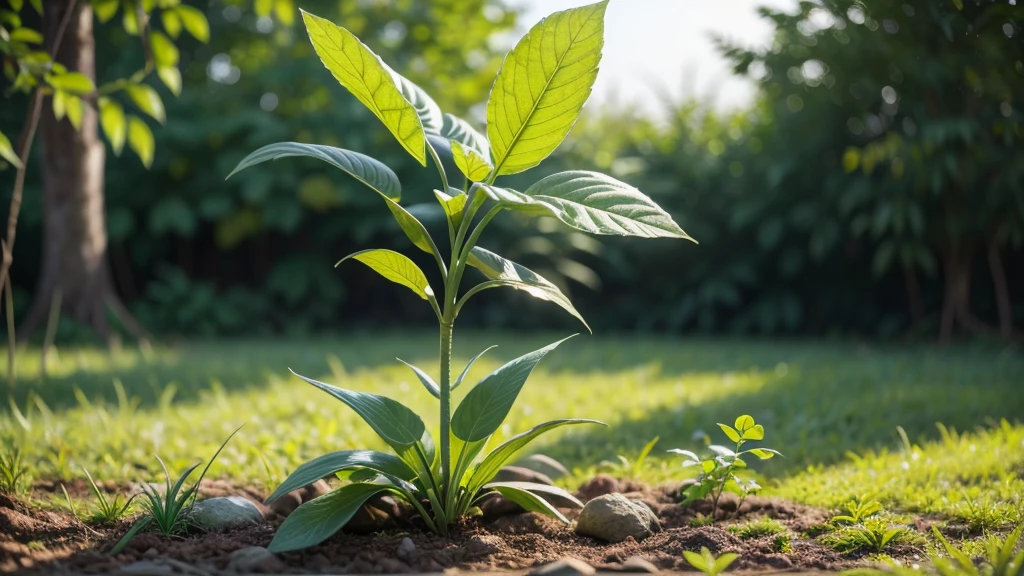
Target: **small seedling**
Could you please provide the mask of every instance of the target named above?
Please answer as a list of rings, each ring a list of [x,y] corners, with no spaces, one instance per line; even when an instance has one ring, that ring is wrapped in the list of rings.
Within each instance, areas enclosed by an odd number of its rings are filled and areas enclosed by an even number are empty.
[[[733,525],[728,527],[728,531],[734,534],[742,540],[746,540],[763,536],[783,533],[787,531],[786,526],[776,520],[765,516],[745,523]]]
[[[143,514],[111,551],[112,555],[121,552],[138,533],[152,526],[163,535],[179,534],[188,527],[188,517],[197,498],[200,485],[207,472],[228,442],[241,428],[240,426],[224,441],[202,471],[197,482],[184,490],[184,483],[201,462],[188,467],[172,485],[170,474],[162,459],[156,457],[164,471],[166,489],[162,493],[148,485],[143,485],[142,493],[145,497],[142,501]]]
[[[713,505],[712,518],[717,513],[721,496],[726,490],[740,496],[740,501],[737,506],[737,513],[748,495],[757,493],[761,488],[754,480],[742,481],[736,473],[748,465],[742,456],[752,455],[764,460],[781,454],[775,450],[767,448],[754,448],[743,450],[743,446],[749,441],[759,441],[764,439],[764,428],[748,415],[743,415],[735,420],[734,426],[719,423],[718,425],[726,435],[736,446],[732,449],[718,445],[708,446],[714,456],[703,460],[693,452],[674,448],[671,452],[685,456],[683,467],[699,466],[701,470],[696,483],[684,489],[684,507],[696,500],[711,497]]]
[[[841,514],[833,517],[831,521],[834,524],[840,523],[859,524],[865,519],[881,512],[883,508],[879,502],[870,499],[866,494],[847,503],[846,507],[848,514]]]
[[[845,553],[866,549],[876,553],[881,553],[891,544],[903,541],[912,535],[907,528],[892,525],[887,521],[880,519],[873,519],[859,525],[841,528],[823,538],[821,542],[840,552]]]
[[[952,545],[936,527],[932,527],[933,532],[944,548],[949,558],[934,554],[930,555],[930,559],[941,576],[1019,576],[1024,573],[1024,549],[1014,555],[1024,533],[1024,525],[1020,525],[1007,535],[1005,539],[1001,539],[997,536],[991,534],[985,541],[985,555],[979,568],[970,556]]]
[[[717,557],[706,547],[702,547],[700,553],[689,551],[683,551],[683,555],[686,561],[694,568],[707,576],[716,576],[726,570],[740,555],[735,553],[727,553]]]
[[[100,489],[87,469],[82,468],[89,481],[91,489],[96,497],[97,501],[96,505],[90,517],[91,521],[99,523],[112,523],[117,521],[124,517],[127,513],[137,495],[133,496],[122,503],[120,495],[114,495],[113,499],[108,499],[104,492]]]
[[[20,447],[15,446],[11,443],[9,448],[0,453],[0,492],[4,493],[13,494],[22,492],[26,487],[29,470],[23,459],[23,457]]]
[[[612,462],[608,461],[602,462],[603,466],[612,470],[615,475],[628,477],[634,479],[640,478],[642,474],[646,460],[652,450],[661,437],[656,436],[644,446],[635,459],[631,459],[621,454],[617,455],[618,462]]]

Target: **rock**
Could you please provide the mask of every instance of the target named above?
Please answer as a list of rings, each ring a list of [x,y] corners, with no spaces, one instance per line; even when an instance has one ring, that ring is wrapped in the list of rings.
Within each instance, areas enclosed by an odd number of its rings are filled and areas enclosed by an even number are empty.
[[[514,502],[498,494],[494,494],[483,501],[479,506],[482,512],[483,516],[485,522],[492,522],[497,519],[512,514],[517,514],[525,511],[523,508]]]
[[[578,534],[590,536],[614,543],[620,542],[631,536],[639,542],[661,529],[659,523],[653,512],[644,503],[632,501],[620,494],[608,494],[589,501],[581,512],[577,522],[576,530]]]
[[[285,567],[284,563],[264,547],[252,546],[236,550],[228,556],[227,570],[242,573],[280,573]]]
[[[596,574],[596,570],[587,563],[575,558],[567,557],[560,560],[541,566],[530,571],[527,576],[583,576]]]
[[[397,552],[398,557],[408,562],[413,562],[419,555],[415,543],[408,537],[404,537],[400,542]]]
[[[553,481],[548,476],[530,469],[516,466],[505,466],[496,473],[492,481],[501,482],[529,482],[548,485],[553,485]]]
[[[301,504],[331,492],[331,487],[325,480],[321,479],[302,488],[292,491],[276,500],[269,505],[270,510],[282,516],[286,517],[292,513]]]
[[[566,476],[570,474],[566,467],[556,460],[548,456],[541,454],[533,454],[515,462],[514,466],[529,469],[539,473],[543,474],[552,479],[557,479]]]
[[[655,574],[659,573],[659,569],[649,561],[641,557],[635,556],[629,558],[622,563],[620,571],[634,573],[650,573]]]
[[[578,491],[584,501],[590,500],[605,495],[620,492],[619,482],[613,477],[607,474],[599,474],[581,486]]]
[[[201,528],[210,531],[215,531],[248,524],[259,524],[265,521],[259,509],[252,502],[242,497],[232,496],[221,498],[212,498],[200,501],[195,504],[190,515],[191,522]]]

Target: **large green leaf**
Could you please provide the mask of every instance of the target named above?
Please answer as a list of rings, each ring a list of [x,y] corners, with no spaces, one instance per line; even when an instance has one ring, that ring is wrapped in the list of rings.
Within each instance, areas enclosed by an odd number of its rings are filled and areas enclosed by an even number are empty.
[[[458,142],[464,146],[470,147],[478,152],[485,157],[489,156],[490,145],[486,137],[484,136],[465,120],[451,114],[445,113],[443,116],[443,125],[440,134],[449,140]]]
[[[536,166],[562,142],[576,121],[590,93],[597,74],[603,45],[604,17],[607,1],[554,13],[535,25],[506,57],[493,85],[487,105],[487,131],[495,167],[495,175],[515,174]]]
[[[387,64],[381,63],[391,75],[395,83],[405,100],[413,106],[420,120],[422,128],[425,132],[441,133],[443,125],[443,114],[440,107],[426,91],[414,83],[392,69]]]
[[[288,493],[328,476],[347,469],[360,468],[377,471],[409,482],[415,477],[415,473],[397,457],[393,455],[369,450],[345,450],[326,454],[302,464],[268,497],[265,503],[269,504]]]
[[[428,232],[421,222],[404,208],[386,196],[382,195],[399,226],[413,244],[428,254],[435,254],[436,248]]]
[[[451,148],[454,161],[459,170],[472,182],[476,182],[481,181],[489,175],[493,168],[487,160],[482,155],[472,148],[467,146],[465,147],[457,141],[451,140]]]
[[[521,192],[508,188],[499,187],[482,183],[474,183],[470,189],[470,196],[483,194],[487,198],[507,208],[539,215],[545,215],[556,216],[555,209]]]
[[[278,553],[306,548],[322,542],[339,530],[350,520],[364,503],[375,495],[389,490],[388,486],[380,484],[355,483],[342,486],[323,496],[314,499],[301,505],[282,523],[268,547],[269,552]]]
[[[228,178],[240,171],[260,163],[285,157],[302,156],[314,158],[328,163],[347,173],[374,190],[390,198],[397,200],[401,198],[401,187],[397,175],[388,167],[376,159],[357,152],[329,146],[291,142],[281,142],[264,146],[251,153],[242,160],[227,177]]]
[[[568,525],[569,521],[557,509],[542,498],[532,492],[510,482],[511,483],[493,483],[485,486],[496,491],[504,497],[514,502],[528,511],[538,512],[550,516],[557,518]]]
[[[563,488],[547,484],[517,481],[510,481],[506,482],[490,482],[484,487],[490,489],[494,489],[498,487],[510,487],[528,491],[535,494],[543,495],[547,501],[551,502],[553,497],[576,507],[582,508],[584,504]]]
[[[451,430],[455,436],[467,442],[473,442],[484,439],[498,429],[510,410],[520,390],[539,361],[547,354],[568,338],[524,355],[507,363],[484,378],[470,391],[460,404],[452,417]]]
[[[569,300],[556,286],[546,279],[523,266],[500,256],[480,247],[473,247],[467,260],[467,264],[476,268],[489,278],[498,282],[502,285],[521,290],[537,298],[553,302],[581,321],[588,330],[590,329],[583,317],[578,313]]]
[[[303,11],[302,15],[311,41],[321,60],[339,82],[377,116],[407,150],[421,165],[426,166],[425,135],[416,108],[406,100],[396,84],[391,72],[376,55],[349,31],[326,20]]]
[[[440,391],[439,387],[428,374],[416,366],[398,358],[398,360],[410,368],[430,394],[436,398],[440,398]]]
[[[365,264],[385,278],[408,288],[425,300],[433,296],[433,292],[424,274],[414,262],[402,254],[387,249],[368,249],[347,256],[338,262],[336,266],[348,259],[353,258]]]
[[[492,479],[497,472],[520,450],[541,435],[562,426],[578,424],[597,424],[607,426],[603,422],[585,419],[561,419],[547,422],[534,427],[507,440],[489,453],[475,470],[469,486],[471,491],[477,490]]]
[[[672,219],[667,213],[637,189],[604,174],[586,171],[568,171],[551,175],[537,182],[525,191],[525,195],[549,208],[556,217],[569,226],[589,233],[628,236],[682,238],[692,240]]]
[[[384,440],[397,451],[404,451],[418,442],[424,437],[426,429],[420,417],[404,405],[387,397],[366,393],[350,391],[302,376],[292,371],[298,377],[340,400],[352,409]]]

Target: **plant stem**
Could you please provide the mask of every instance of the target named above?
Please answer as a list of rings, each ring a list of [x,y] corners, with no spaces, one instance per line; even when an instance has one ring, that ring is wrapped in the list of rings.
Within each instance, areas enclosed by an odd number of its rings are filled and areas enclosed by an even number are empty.
[[[449,194],[449,187],[447,178],[441,161],[437,153],[428,141],[426,147],[436,165],[444,190],[443,190],[445,194]]]
[[[441,439],[441,462],[443,483],[441,497],[443,502],[447,503],[453,492],[450,488],[451,472],[450,445],[451,396],[451,355],[453,335],[453,323],[449,316],[454,309],[452,305],[448,303],[448,298],[446,293],[445,314],[441,321],[440,328],[440,383]]]

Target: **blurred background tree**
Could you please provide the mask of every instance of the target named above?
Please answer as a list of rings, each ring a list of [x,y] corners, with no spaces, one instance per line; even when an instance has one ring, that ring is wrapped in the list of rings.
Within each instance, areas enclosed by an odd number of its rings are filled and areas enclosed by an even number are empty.
[[[987,0],[889,1],[802,1],[794,11],[761,11],[775,29],[773,44],[761,51],[719,41],[720,50],[759,86],[754,103],[745,109],[722,113],[707,99],[664,100],[667,123],[622,106],[590,111],[544,170],[597,167],[638,186],[667,208],[701,244],[694,246],[586,238],[550,220],[527,224],[512,217],[495,222],[494,245],[573,293],[594,328],[674,332],[950,337],[960,333],[1011,338],[1023,320],[1019,287],[1024,285],[1024,127],[1019,102],[1024,86],[1021,6]],[[314,141],[366,152],[396,167],[412,209],[430,227],[435,176],[406,157],[374,118],[333,82],[312,53],[290,0],[202,1],[186,3],[203,11],[210,23],[210,43],[178,40],[183,90],[179,99],[165,98],[169,124],[156,130],[153,168],[107,159],[105,209],[113,285],[145,327],[161,335],[200,336],[321,333],[361,326],[382,327],[408,315],[430,321],[430,313],[398,293],[382,295],[359,268],[332,269],[341,254],[394,242],[390,218],[372,198],[325,166],[298,161],[263,164],[226,182],[222,179],[247,151],[278,140]],[[502,0],[307,1],[300,7],[344,24],[451,112],[482,124],[482,105],[519,14]],[[40,266],[43,208],[38,163],[29,173],[18,258],[14,268],[16,317],[24,319]],[[512,314],[485,295],[465,317],[469,323],[527,328],[569,326],[557,315]],[[140,60],[121,25],[97,30],[97,58],[113,77],[126,75]],[[24,107],[6,103],[0,114],[0,130],[10,134],[24,116]],[[76,337],[80,325],[66,319],[59,336]],[[0,193],[9,194],[12,171],[0,172]]]

